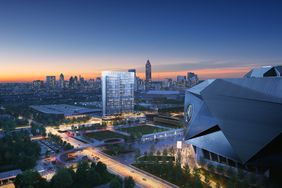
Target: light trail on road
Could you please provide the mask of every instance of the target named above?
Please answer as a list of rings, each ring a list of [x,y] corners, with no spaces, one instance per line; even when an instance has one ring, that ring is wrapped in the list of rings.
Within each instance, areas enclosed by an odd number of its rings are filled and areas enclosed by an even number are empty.
[[[99,161],[100,161],[107,165],[108,170],[119,176],[124,177],[131,176],[138,185],[145,188],[164,188],[177,187],[177,186],[156,177],[155,176],[146,174],[127,165],[120,163],[120,162],[113,159],[100,152],[99,150],[92,147],[87,148],[82,151],[86,155],[91,159],[94,157],[99,157]],[[82,148],[85,146],[89,146],[89,144],[86,144],[79,141],[73,138],[69,137],[63,133],[59,133],[58,131],[51,127],[47,127],[46,130],[51,133],[57,135],[59,135],[62,139],[62,140],[67,142],[74,146],[76,148]]]

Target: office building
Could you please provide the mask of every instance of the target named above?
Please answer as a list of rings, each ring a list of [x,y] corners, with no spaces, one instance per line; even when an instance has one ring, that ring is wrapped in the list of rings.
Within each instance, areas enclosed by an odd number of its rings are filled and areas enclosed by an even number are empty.
[[[137,91],[138,88],[137,83],[136,70],[137,69],[129,69],[128,72],[133,72],[134,74],[134,91]]]
[[[132,112],[134,108],[134,73],[132,72],[121,72],[107,71],[103,71],[102,74],[102,94],[103,112],[103,116],[118,114],[120,114],[126,112]]]
[[[63,88],[64,90],[65,84],[64,76],[61,72],[59,82],[59,86],[62,90]]]
[[[33,90],[39,90],[43,88],[44,84],[42,80],[35,80],[32,82],[32,86]]]
[[[149,60],[147,60],[145,67],[145,84],[146,90],[149,90],[151,86],[152,76],[151,64]]]
[[[52,89],[54,89],[56,86],[56,76],[46,76],[46,84],[47,88]]]
[[[281,179],[282,155],[282,126],[281,122],[282,112],[282,80],[281,76],[282,70],[282,66],[276,67],[265,67],[253,69],[244,78],[207,80],[187,90],[185,97],[185,121],[188,128],[186,139],[188,144],[192,144],[198,159],[202,158],[214,163],[233,167],[264,174],[269,174],[271,179]]]
[[[192,72],[188,72],[187,75],[187,85],[188,87],[192,87],[197,84],[199,83],[198,75]]]
[[[178,75],[177,76],[177,82],[180,83],[184,83],[186,80],[186,76]]]
[[[163,87],[167,89],[169,89],[173,84],[173,80],[170,78],[165,78],[164,81]]]

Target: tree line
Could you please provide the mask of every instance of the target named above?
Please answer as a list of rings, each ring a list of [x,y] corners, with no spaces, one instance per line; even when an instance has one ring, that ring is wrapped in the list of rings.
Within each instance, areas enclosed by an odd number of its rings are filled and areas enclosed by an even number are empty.
[[[19,168],[23,170],[25,170],[31,168],[35,166],[36,162],[39,158],[40,152],[40,147],[38,143],[34,142],[31,141],[28,133],[24,131],[20,131],[18,132],[12,132],[8,134],[7,133],[4,137],[0,139],[0,164],[3,168],[8,167],[12,168],[11,169],[15,168]]]
[[[89,163],[86,161],[82,161],[84,162],[79,163],[75,172],[72,168],[62,168],[57,170],[55,174],[49,182],[41,176],[38,172],[30,170],[24,172],[16,177],[15,184],[14,182],[16,188],[76,188],[89,188],[100,185],[109,183],[110,188],[132,188],[136,185],[132,177],[126,177],[124,180],[119,177],[108,172],[107,167],[104,163],[100,162],[96,163],[95,162]]]

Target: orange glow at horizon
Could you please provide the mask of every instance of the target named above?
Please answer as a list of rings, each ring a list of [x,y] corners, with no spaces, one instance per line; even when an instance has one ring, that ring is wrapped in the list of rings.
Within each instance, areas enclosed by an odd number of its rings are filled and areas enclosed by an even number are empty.
[[[221,78],[240,77],[247,73],[253,67],[233,67],[231,68],[208,69],[199,69],[189,70],[190,73],[191,72],[198,74],[199,78],[202,79],[217,78]],[[14,71],[13,75],[7,72],[1,72],[0,77],[0,82],[29,82],[35,80],[45,80],[46,75],[52,75],[56,76],[57,81],[59,78],[60,72],[49,73],[37,72],[32,73],[25,72],[23,73],[19,71]],[[186,71],[175,71],[167,72],[169,71],[164,72],[164,71],[160,72],[154,71],[152,74],[154,80],[162,80],[166,78],[170,78],[175,79],[177,75],[181,75],[186,76],[188,71],[188,70],[184,70]],[[65,80],[69,79],[70,76],[78,76],[80,75],[87,79],[95,78],[101,75],[101,72],[85,73],[79,74],[81,73],[76,73],[72,70],[71,73],[64,74],[64,71],[63,73],[65,77]],[[144,78],[144,73],[142,72],[137,72],[137,76],[141,78]]]

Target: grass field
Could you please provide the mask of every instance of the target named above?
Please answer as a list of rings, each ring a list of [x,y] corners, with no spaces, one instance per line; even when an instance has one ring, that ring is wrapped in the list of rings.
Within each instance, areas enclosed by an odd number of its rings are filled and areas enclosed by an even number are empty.
[[[103,131],[88,133],[84,134],[84,136],[91,138],[93,138],[97,140],[102,140],[112,138],[122,138],[126,140],[128,139],[128,136],[127,136],[120,134],[110,131],[106,130],[107,131]]]
[[[139,137],[143,135],[148,134],[159,132],[166,131],[167,129],[156,127],[146,125],[140,126],[124,128],[118,129],[121,131],[126,132],[134,136]]]

